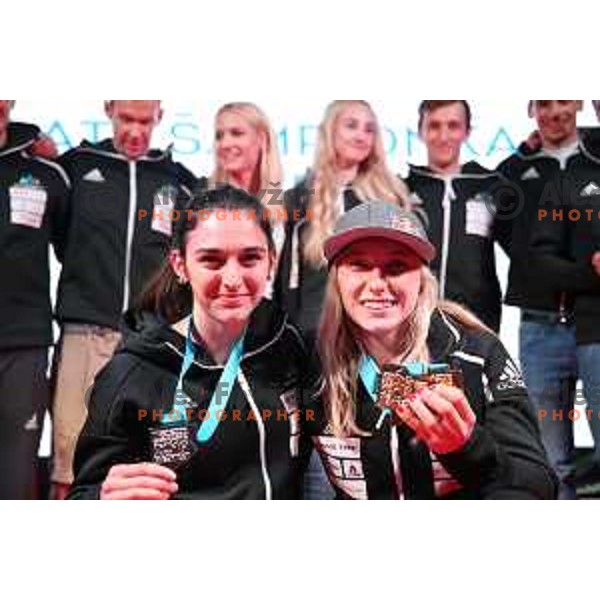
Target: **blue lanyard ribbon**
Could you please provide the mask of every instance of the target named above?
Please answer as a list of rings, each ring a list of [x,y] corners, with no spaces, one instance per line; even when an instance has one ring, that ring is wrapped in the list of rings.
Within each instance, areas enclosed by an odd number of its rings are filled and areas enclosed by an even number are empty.
[[[359,370],[360,376],[366,390],[373,401],[376,402],[380,375],[380,370],[375,360],[371,356],[362,354],[359,364]]]
[[[202,424],[198,431],[196,438],[199,443],[205,443],[211,440],[221,421],[217,418],[217,412],[226,408],[232,393],[239,371],[244,349],[244,335],[240,340],[234,345],[219,381],[212,396],[208,411],[207,418]],[[195,358],[195,349],[192,337],[192,324],[190,328],[186,342],[186,348],[175,394],[175,406],[173,412],[163,416],[162,425],[185,425],[188,421],[188,416],[186,410],[178,410],[178,400],[183,393],[183,381]]]
[[[373,402],[376,403],[380,377],[380,370],[375,360],[371,356],[363,354],[359,363],[359,374],[364,386]],[[382,408],[382,415],[375,429],[380,429],[385,418],[392,414],[390,408]]]

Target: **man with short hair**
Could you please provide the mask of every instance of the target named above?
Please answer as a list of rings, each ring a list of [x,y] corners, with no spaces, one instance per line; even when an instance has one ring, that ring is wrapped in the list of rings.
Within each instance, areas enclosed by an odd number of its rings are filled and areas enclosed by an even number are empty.
[[[86,394],[99,370],[107,363],[120,340],[120,320],[164,261],[168,250],[172,226],[169,214],[181,193],[189,195],[195,184],[194,176],[171,158],[170,152],[151,150],[152,134],[162,118],[161,102],[157,100],[110,100],[105,103],[105,110],[113,125],[113,138],[95,144],[84,141],[79,147],[66,153],[61,160],[71,179],[73,188],[73,214],[65,260],[60,280],[57,304],[57,316],[63,330],[56,365],[57,369],[53,416],[54,437],[53,498],[65,498],[73,478],[72,466],[75,444],[86,417]]]
[[[558,276],[552,255],[563,252],[565,240],[560,237],[568,232],[557,222],[559,231],[550,234],[550,240],[546,236],[547,223],[539,221],[539,211],[549,201],[551,211],[562,196],[565,184],[581,165],[590,164],[583,139],[584,132],[577,132],[577,117],[582,108],[581,100],[531,100],[528,113],[537,123],[536,144],[525,143],[497,168],[513,185],[503,199],[500,217],[510,231],[512,252],[506,303],[521,308],[520,345],[520,359],[531,399],[537,410],[543,441],[560,480],[559,497],[565,499],[576,499],[573,424],[568,414],[573,407],[578,375],[589,382],[589,377],[582,371],[575,328],[576,275],[571,283]],[[593,287],[595,278],[588,277]]]
[[[552,185],[539,200],[530,243],[532,267],[538,274],[537,281],[544,281],[555,297],[559,296],[568,302],[574,314],[574,340],[561,352],[575,362],[576,375],[582,380],[587,411],[578,403],[574,407],[573,394],[564,398],[558,407],[550,403],[554,395],[543,396],[540,417],[542,429],[547,428],[546,436],[550,454],[558,450],[558,470],[573,474],[573,422],[578,416],[589,423],[595,446],[592,466],[584,479],[600,481],[600,359],[600,143],[594,130],[576,130],[576,115],[582,106],[582,101],[533,101],[533,109],[543,141],[543,151],[555,155],[559,152],[560,171],[552,181]],[[547,357],[549,343],[548,335],[539,340],[541,352]],[[557,136],[564,129],[562,137]],[[568,111],[567,103],[572,103]]]
[[[427,149],[428,163],[426,167],[411,166],[407,182],[415,201],[426,213],[429,236],[437,250],[437,255],[431,267],[438,277],[441,297],[458,302],[466,306],[493,330],[499,331],[501,320],[501,291],[496,272],[494,241],[499,241],[506,250],[506,241],[500,237],[501,230],[497,229],[494,215],[493,194],[501,180],[497,173],[491,172],[475,162],[460,164],[461,150],[471,132],[471,108],[466,100],[424,100],[419,107],[419,134]]]
[[[58,165],[35,155],[41,138],[39,129],[31,125],[11,122],[12,100],[0,100],[0,273],[2,281],[0,294],[0,499],[28,499],[36,497],[37,456],[44,416],[49,402],[49,385],[47,377],[49,347],[53,344],[49,249],[51,243],[58,259],[62,260],[69,214],[69,183],[67,175]]]

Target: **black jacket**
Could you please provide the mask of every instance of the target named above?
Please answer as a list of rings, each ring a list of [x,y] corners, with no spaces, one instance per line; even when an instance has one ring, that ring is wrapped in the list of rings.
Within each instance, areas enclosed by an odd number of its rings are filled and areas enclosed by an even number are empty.
[[[477,417],[473,436],[464,449],[444,456],[434,456],[423,443],[418,443],[407,426],[392,426],[388,416],[382,421],[382,410],[372,402],[362,383],[358,381],[357,426],[373,435],[365,437],[334,438],[323,414],[320,400],[315,400],[316,419],[313,425],[314,441],[339,499],[435,499],[554,499],[556,495],[556,478],[548,462],[541,442],[537,424],[519,371],[496,336],[489,333],[465,329],[448,316],[439,312],[434,315],[430,332],[429,345],[432,361],[448,363],[463,372],[466,396]]]
[[[79,322],[99,325],[117,329],[121,316],[135,300],[166,257],[172,224],[168,214],[179,196],[188,192],[195,186],[195,178],[183,167],[172,160],[169,152],[151,151],[148,156],[137,161],[130,161],[116,152],[111,140],[95,145],[85,142],[79,147],[65,154],[60,161],[70,177],[73,188],[72,202],[73,212],[67,249],[59,286],[57,309],[57,316],[60,322]]]
[[[292,413],[302,408],[302,381],[308,372],[305,346],[297,331],[280,311],[266,300],[254,314],[248,329],[241,369],[248,386],[244,391],[238,376],[226,409],[227,418],[221,422],[212,439],[197,450],[187,465],[178,470],[180,491],[176,499],[282,499],[299,497],[307,453],[300,439],[300,421],[294,421]],[[152,418],[152,411],[170,411],[174,405],[174,394],[182,363],[185,339],[170,326],[149,317],[137,325],[138,329],[127,336],[125,344],[97,379],[91,395],[88,419],[78,443],[75,461],[75,481],[71,497],[75,499],[93,499],[99,496],[101,485],[112,465],[152,461],[150,430],[156,427],[158,419]],[[203,348],[198,348],[196,358],[184,381],[184,391],[196,402],[189,426],[190,436],[194,438],[200,423],[196,409],[208,408],[213,392],[222,372]],[[247,419],[253,408],[260,413],[257,419]],[[140,418],[140,410],[147,411],[148,417]],[[235,420],[234,411],[239,411],[239,420]]]
[[[427,217],[429,237],[438,252],[431,268],[438,277],[442,297],[458,302],[466,306],[494,330],[499,331],[501,319],[501,291],[496,271],[494,241],[498,241],[508,253],[508,240],[502,237],[494,216],[495,201],[494,196],[501,182],[499,175],[486,169],[473,161],[464,165],[459,174],[446,177],[437,174],[426,168],[411,166],[406,183]]]
[[[540,206],[546,199],[557,198],[570,170],[583,160],[579,151],[562,162],[540,149],[532,149],[526,144],[522,144],[516,153],[501,163],[497,168],[509,182],[502,199],[502,208],[499,214],[500,222],[510,240],[511,248],[511,257],[507,290],[505,300],[506,304],[528,309],[570,313],[573,308],[573,295],[553,285],[547,273],[537,268],[531,258],[531,247],[532,235]]]
[[[38,138],[40,130],[35,126],[13,123],[9,125],[7,143],[0,151],[0,275],[2,282],[0,289],[0,349],[47,346],[53,343],[50,288],[49,243],[53,245],[57,259],[62,260],[63,256],[68,218],[69,180],[63,169],[51,161],[31,156],[29,149]]]
[[[284,245],[281,255],[275,289],[275,297],[309,340],[314,341],[317,333],[325,292],[328,275],[326,267],[316,267],[307,262],[304,257],[304,248],[311,224],[311,216],[307,212],[310,196],[307,181],[303,181],[295,188],[285,193],[285,206],[288,216]],[[362,203],[351,189],[345,189],[344,194],[345,212]]]
[[[580,151],[569,163],[567,171],[561,174],[554,184],[539,202],[538,208],[547,211],[547,216],[538,215],[534,222],[532,237],[530,243],[532,268],[539,272],[539,276],[547,281],[555,295],[566,292],[574,297],[577,340],[579,344],[600,343],[600,278],[591,265],[592,254],[600,251],[600,137],[596,129],[580,133]]]

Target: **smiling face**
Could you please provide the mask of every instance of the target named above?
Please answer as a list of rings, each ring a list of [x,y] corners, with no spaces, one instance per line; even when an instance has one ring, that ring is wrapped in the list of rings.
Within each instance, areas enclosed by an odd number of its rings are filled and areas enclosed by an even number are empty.
[[[225,173],[235,178],[247,173],[254,174],[259,164],[262,152],[263,142],[261,135],[249,122],[246,118],[233,111],[224,111],[217,117],[215,138],[217,167]]]
[[[359,338],[361,333],[385,337],[396,334],[416,308],[421,285],[421,273],[422,261],[411,251],[401,244],[381,238],[372,238],[355,243],[346,250],[336,262],[337,270],[337,284],[343,306],[347,315],[357,328]]]
[[[264,297],[273,262],[266,235],[256,221],[245,217],[243,211],[232,212],[218,209],[200,218],[196,226],[186,237],[185,258],[176,250],[171,255],[171,264],[177,275],[186,279],[191,285],[194,302],[194,314],[202,317],[202,321],[223,327],[238,327],[248,321],[252,313]]]
[[[577,113],[582,109],[582,105],[581,101],[575,100],[533,100],[531,108],[532,115],[536,120],[537,124],[542,140],[544,146],[557,148],[574,141],[577,136]]]
[[[352,168],[360,165],[372,155],[374,149],[376,132],[376,124],[375,119],[370,109],[362,104],[350,104],[342,109],[335,122],[333,131],[334,149],[338,164],[343,168]]]
[[[460,162],[460,156],[463,143],[469,138],[469,127],[468,118],[465,106],[460,102],[454,102],[426,112],[423,117],[420,129],[420,135],[427,149],[429,167],[436,171],[444,172],[458,169]]]

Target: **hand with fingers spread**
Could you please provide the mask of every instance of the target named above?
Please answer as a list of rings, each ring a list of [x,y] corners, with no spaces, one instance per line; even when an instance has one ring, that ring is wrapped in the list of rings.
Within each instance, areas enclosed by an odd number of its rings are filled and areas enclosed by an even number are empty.
[[[145,463],[130,465],[119,465],[112,467],[102,485],[100,497],[101,500],[169,500],[178,490],[176,475],[172,470],[156,464]]]
[[[476,417],[463,392],[457,388],[445,386],[435,386],[428,388],[424,388],[410,397],[397,412],[399,418],[411,428],[419,439],[426,443],[430,450],[436,454],[441,455],[459,451],[467,444],[471,437],[476,423]]]

